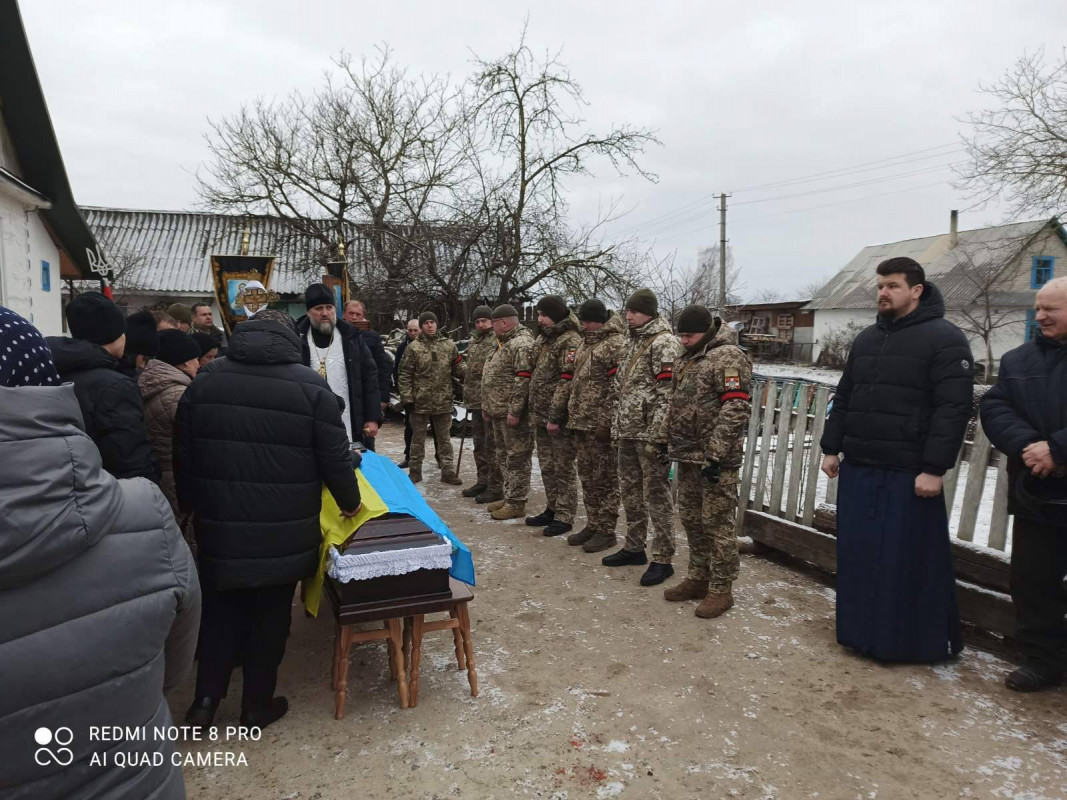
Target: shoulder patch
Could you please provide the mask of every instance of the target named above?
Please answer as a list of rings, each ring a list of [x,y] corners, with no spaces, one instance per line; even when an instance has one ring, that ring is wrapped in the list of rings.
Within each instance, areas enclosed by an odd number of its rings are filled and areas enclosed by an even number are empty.
[[[575,362],[577,348],[572,347],[567,349],[565,359],[567,364],[571,364]]]
[[[735,369],[728,369],[724,371],[724,383],[726,391],[736,391],[740,390],[741,386],[739,371]]]

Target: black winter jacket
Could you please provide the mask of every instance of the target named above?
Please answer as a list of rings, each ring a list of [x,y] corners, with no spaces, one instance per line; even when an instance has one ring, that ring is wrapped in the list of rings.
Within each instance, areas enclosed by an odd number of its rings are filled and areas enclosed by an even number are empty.
[[[324,482],[343,510],[356,509],[361,502],[347,439],[336,398],[320,375],[302,365],[299,339],[276,322],[244,321],[230,337],[227,359],[195,379],[182,395],[175,421],[174,469],[178,499],[182,509],[194,512],[201,579],[219,590],[279,585],[299,580],[314,574],[319,561],[321,493]]]
[[[1039,335],[1036,339],[1006,353],[1001,359],[997,384],[982,398],[981,417],[983,427],[992,444],[1008,456],[1008,472],[1011,479],[1008,512],[1063,525],[1067,520],[1051,518],[1052,509],[1042,512],[1019,500],[1020,483],[1028,472],[1021,458],[1022,451],[1030,444],[1047,440],[1054,461],[1060,466],[1067,466],[1067,344]],[[1026,492],[1039,499],[1067,499],[1067,478],[1051,478],[1026,480]],[[1067,512],[1062,506],[1060,515]]]
[[[391,377],[393,365],[385,349],[381,335],[375,330],[362,330],[351,326],[353,330],[368,348],[376,365],[380,402],[389,403],[391,399]]]
[[[944,303],[939,289],[927,282],[917,310],[899,320],[879,315],[878,322],[862,331],[854,340],[820,444],[825,454],[843,454],[846,461],[875,467],[942,475],[955,464],[971,414],[973,399],[973,358],[966,337],[956,326],[944,319]]]
[[[160,480],[160,470],[147,436],[142,399],[135,380],[124,374],[120,362],[101,347],[88,341],[61,337],[49,337],[47,341],[56,367],[63,382],[73,383],[87,433],[100,452],[104,469],[117,478],[145,477],[158,484]]]
[[[367,345],[360,336],[360,331],[342,320],[338,320],[335,327],[341,338],[348,379],[348,397],[342,398],[350,413],[352,436],[360,438],[365,422],[372,421],[380,423],[382,419],[379,378],[376,364]],[[310,365],[310,348],[308,342],[308,332],[310,328],[310,319],[305,315],[296,322],[301,350],[301,364]]]

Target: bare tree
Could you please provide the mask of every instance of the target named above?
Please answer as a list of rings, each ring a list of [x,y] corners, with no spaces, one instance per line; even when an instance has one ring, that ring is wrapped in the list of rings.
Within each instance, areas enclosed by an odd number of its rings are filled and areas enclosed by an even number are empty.
[[[740,293],[743,288],[740,267],[735,263],[732,248],[726,247],[726,298],[720,297],[719,261],[720,255],[719,246],[702,247],[698,252],[696,280],[692,302],[703,304],[722,313],[726,307],[738,305],[741,301]]]
[[[526,44],[524,31],[516,49],[495,60],[477,59],[472,83],[477,96],[476,116],[503,167],[501,177],[491,194],[497,205],[498,299],[524,298],[543,284],[562,284],[573,294],[592,284],[614,283],[621,261],[617,244],[606,242],[598,233],[610,213],[586,228],[574,229],[567,220],[566,180],[571,177],[591,174],[590,163],[595,157],[605,160],[620,174],[629,169],[653,181],[656,177],[642,168],[636,160],[648,144],[658,143],[650,130],[621,126],[601,134],[585,130],[580,111],[586,104],[581,88],[556,54],[538,58]]]
[[[1000,196],[1008,198],[1013,215],[1053,214],[1067,207],[1067,49],[1055,64],[1046,64],[1043,52],[1023,56],[994,85],[979,89],[992,100],[992,108],[969,114],[964,121],[971,127],[971,135],[963,137],[967,152],[967,162],[956,171],[959,177],[957,186],[968,191],[982,203]]]

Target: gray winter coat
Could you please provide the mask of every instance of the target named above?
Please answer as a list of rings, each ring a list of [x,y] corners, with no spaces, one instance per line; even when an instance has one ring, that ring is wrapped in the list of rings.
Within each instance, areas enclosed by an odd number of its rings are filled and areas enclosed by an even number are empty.
[[[166,800],[185,797],[181,768],[172,765],[173,743],[155,740],[152,728],[171,726],[172,720],[163,692],[182,680],[191,664],[199,623],[200,591],[191,557],[160,489],[144,478],[118,480],[102,469],[100,453],[85,432],[73,386],[0,388],[0,787],[3,798],[128,798]],[[89,727],[107,725],[147,731],[146,740],[90,741]],[[114,752],[162,760],[162,766],[115,768]],[[34,735],[43,727],[52,731],[53,740],[43,747]],[[94,754],[109,756],[106,767],[90,765]]]

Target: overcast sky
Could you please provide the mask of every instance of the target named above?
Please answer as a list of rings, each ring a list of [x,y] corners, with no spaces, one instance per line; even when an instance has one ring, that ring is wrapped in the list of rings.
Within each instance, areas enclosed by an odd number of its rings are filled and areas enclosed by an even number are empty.
[[[618,122],[653,128],[664,145],[649,150],[643,162],[660,181],[617,177],[607,163],[596,166],[598,177],[573,184],[574,216],[587,220],[615,198],[632,211],[611,229],[616,236],[641,235],[660,255],[675,251],[680,262],[694,262],[699,248],[719,241],[715,193],[729,191],[728,237],[748,296],[767,287],[790,293],[837,270],[865,245],[935,234],[947,229],[950,209],[972,205],[949,184],[962,125],[955,119],[985,103],[977,84],[995,80],[1025,51],[1059,52],[1067,37],[1067,3],[1050,0],[879,2],[630,2],[421,2],[355,3],[330,0],[224,0],[175,2],[99,0],[22,0],[20,6],[75,195],[81,204],[146,209],[196,208],[193,174],[207,156],[203,137],[209,119],[232,113],[248,100],[316,88],[339,50],[361,55],[386,42],[413,72],[469,74],[471,53],[494,58],[513,46],[529,13],[528,43],[536,50],[558,49],[587,94],[589,128],[603,130]],[[1001,208],[987,207],[962,214],[963,229],[1002,221]],[[764,189],[751,188],[858,165],[867,171]]]

